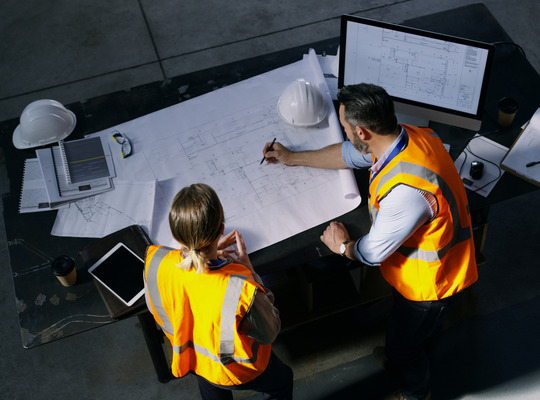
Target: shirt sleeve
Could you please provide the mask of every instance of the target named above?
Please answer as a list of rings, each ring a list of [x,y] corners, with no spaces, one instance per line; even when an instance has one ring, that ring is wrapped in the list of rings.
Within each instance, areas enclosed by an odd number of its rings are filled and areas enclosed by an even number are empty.
[[[281,328],[281,323],[278,309],[274,305],[274,295],[268,288],[265,292],[257,288],[252,304],[239,326],[239,332],[263,344],[270,344],[274,342]]]
[[[372,166],[373,162],[371,155],[363,155],[356,149],[351,141],[347,140],[342,143],[341,151],[342,157],[345,163],[349,168],[356,169],[370,168]]]
[[[397,185],[380,203],[380,208],[376,218],[368,234],[364,236],[355,243],[355,255],[362,262],[368,265],[377,266],[400,247],[419,227],[429,221],[436,213],[436,203],[435,198],[432,194],[404,185]]]

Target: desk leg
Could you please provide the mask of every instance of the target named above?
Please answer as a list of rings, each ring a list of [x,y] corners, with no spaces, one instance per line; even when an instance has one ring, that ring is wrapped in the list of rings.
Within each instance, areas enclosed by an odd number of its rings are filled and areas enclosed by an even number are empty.
[[[477,265],[480,265],[486,262],[486,260],[483,253],[488,225],[488,218],[489,208],[487,205],[486,207],[472,212],[471,215],[475,248],[476,257]]]
[[[152,316],[149,312],[146,312],[137,316],[141,325],[144,336],[159,382],[166,383],[173,378],[172,377],[162,346],[163,341],[163,337],[161,333],[157,328],[154,320]]]

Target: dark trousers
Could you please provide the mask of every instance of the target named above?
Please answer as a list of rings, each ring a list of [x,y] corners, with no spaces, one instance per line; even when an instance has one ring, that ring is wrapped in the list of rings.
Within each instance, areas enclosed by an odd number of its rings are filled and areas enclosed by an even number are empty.
[[[387,327],[385,349],[386,357],[400,371],[401,387],[400,391],[408,400],[423,399],[430,390],[430,367],[429,356],[433,351],[442,328],[443,319],[455,306],[461,297],[462,292],[441,300],[416,302],[406,299],[394,289],[393,294],[394,301]]]
[[[293,385],[293,373],[291,368],[285,364],[272,352],[268,365],[264,372],[252,381],[241,385],[233,386],[224,386],[216,385],[197,375],[196,375],[198,382],[200,393],[203,400],[213,400],[215,399],[232,400],[233,396],[231,390],[251,390],[263,393],[264,400],[288,400],[292,399]]]

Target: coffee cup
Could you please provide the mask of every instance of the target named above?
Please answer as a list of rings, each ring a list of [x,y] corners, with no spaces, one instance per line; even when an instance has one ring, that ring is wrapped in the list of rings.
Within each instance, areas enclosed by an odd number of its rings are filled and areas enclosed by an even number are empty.
[[[66,287],[72,286],[77,282],[77,277],[75,265],[75,261],[70,257],[65,255],[61,255],[53,260],[51,264],[51,269],[52,273],[56,276],[62,285]]]
[[[504,97],[499,101],[498,106],[498,122],[499,126],[504,127],[510,127],[512,123],[517,111],[519,107],[519,103],[515,99],[508,97]]]

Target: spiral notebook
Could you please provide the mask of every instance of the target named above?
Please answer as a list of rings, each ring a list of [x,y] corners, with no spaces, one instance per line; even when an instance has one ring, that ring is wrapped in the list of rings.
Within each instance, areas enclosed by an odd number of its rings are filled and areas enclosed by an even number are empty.
[[[37,159],[40,167],[44,185],[48,196],[48,210],[67,203],[114,189],[112,178],[115,174],[109,147],[105,139],[100,137],[95,137],[61,143],[56,146],[36,150]],[[23,175],[20,212],[24,210],[32,211],[27,201],[31,197],[29,192],[30,182],[25,182],[31,171]],[[40,205],[34,204],[34,208],[38,208],[42,210],[47,207],[42,201]],[[30,162],[31,167],[35,168],[35,162]],[[23,199],[25,205],[23,209]]]
[[[60,141],[58,146],[64,173],[67,184],[81,184],[101,179],[110,178],[114,176],[114,167],[107,139],[103,136],[97,136],[82,139],[67,141]]]
[[[51,210],[50,206],[49,199],[44,179],[42,173],[39,161],[36,157],[31,159],[26,159],[25,162],[23,174],[23,179],[19,207],[19,213],[24,213]]]

